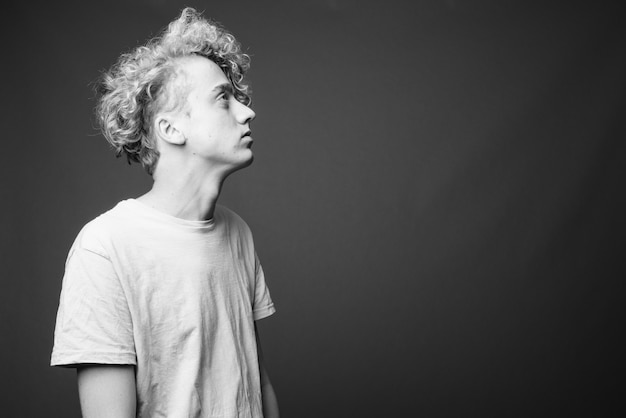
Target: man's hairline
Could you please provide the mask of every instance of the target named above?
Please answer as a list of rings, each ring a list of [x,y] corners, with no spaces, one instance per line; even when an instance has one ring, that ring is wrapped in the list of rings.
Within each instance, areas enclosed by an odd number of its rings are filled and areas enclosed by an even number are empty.
[[[182,64],[186,61],[197,58],[203,58],[212,62],[217,66],[224,75],[226,80],[215,85],[210,91],[213,92],[222,89],[228,90],[232,94],[235,90],[231,80],[230,80],[222,67],[214,60],[207,56],[196,54],[190,54],[172,58],[171,64],[172,68],[172,73],[166,81],[164,86],[167,91],[169,101],[173,99],[174,105],[168,109],[167,104],[159,109],[156,113],[185,112],[188,104],[188,100],[191,89],[190,83],[185,79],[190,75]],[[171,97],[170,93],[176,97]]]

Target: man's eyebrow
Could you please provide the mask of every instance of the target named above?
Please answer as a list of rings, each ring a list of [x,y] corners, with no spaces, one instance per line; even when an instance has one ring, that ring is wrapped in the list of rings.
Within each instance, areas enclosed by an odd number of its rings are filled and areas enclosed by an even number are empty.
[[[227,83],[223,83],[216,86],[212,89],[212,92],[227,92],[231,94],[233,93],[233,88],[231,83],[225,82]]]

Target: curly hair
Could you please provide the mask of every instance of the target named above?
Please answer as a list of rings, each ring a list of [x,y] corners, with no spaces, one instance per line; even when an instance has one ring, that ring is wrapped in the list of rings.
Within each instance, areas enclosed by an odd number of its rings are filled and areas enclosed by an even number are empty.
[[[103,134],[114,149],[118,157],[125,154],[129,163],[138,161],[152,176],[160,155],[152,133],[152,125],[156,112],[179,109],[186,100],[186,94],[168,87],[179,73],[176,63],[178,58],[196,55],[208,58],[219,66],[233,86],[235,98],[246,105],[250,104],[249,88],[243,81],[245,72],[249,69],[250,57],[241,51],[241,46],[234,36],[214,21],[206,20],[192,8],[185,8],[178,19],[171,22],[161,34],[149,40],[146,44],[120,56],[117,62],[104,74],[98,86],[99,99],[96,111],[98,121]]]

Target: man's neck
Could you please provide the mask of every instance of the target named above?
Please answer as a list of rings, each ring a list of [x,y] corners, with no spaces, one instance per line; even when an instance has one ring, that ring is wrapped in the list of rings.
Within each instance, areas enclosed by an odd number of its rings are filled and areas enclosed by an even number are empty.
[[[154,176],[154,183],[150,191],[137,199],[143,203],[155,209],[175,217],[188,220],[208,220],[212,218],[224,179],[222,176],[211,175],[203,176],[193,176],[188,173],[179,173],[175,176],[162,175]]]

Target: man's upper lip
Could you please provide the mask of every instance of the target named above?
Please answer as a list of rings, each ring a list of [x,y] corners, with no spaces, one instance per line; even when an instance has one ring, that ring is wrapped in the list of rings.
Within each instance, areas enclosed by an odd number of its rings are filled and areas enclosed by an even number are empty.
[[[250,136],[252,132],[250,131],[252,130],[249,130],[245,132],[242,136],[242,137],[249,136]]]

